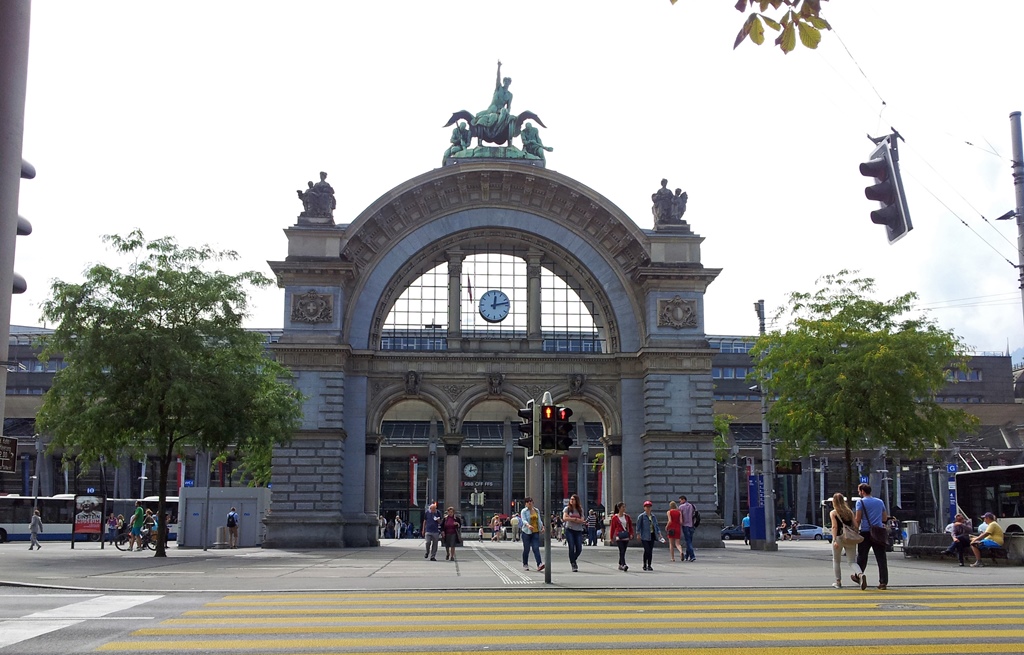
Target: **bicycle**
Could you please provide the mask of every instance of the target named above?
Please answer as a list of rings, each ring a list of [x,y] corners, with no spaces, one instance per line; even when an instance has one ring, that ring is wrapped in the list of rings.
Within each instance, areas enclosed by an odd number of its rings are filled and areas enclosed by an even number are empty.
[[[127,533],[122,533],[115,538],[115,546],[118,550],[125,551],[131,550],[130,546],[131,540],[131,535]],[[143,530],[140,538],[141,540],[142,547],[151,550],[156,550],[156,541],[151,538],[149,530]]]

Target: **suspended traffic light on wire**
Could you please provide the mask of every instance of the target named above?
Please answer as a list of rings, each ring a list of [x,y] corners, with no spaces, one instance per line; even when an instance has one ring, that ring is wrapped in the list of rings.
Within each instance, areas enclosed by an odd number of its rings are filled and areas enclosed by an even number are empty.
[[[517,445],[527,449],[527,457],[532,458],[537,450],[539,450],[539,410],[533,400],[529,400],[526,408],[518,410],[518,415],[524,420],[518,427],[519,431],[524,434],[517,441]]]
[[[913,228],[904,193],[898,161],[898,152],[894,134],[882,138],[871,153],[869,161],[860,164],[859,170],[862,175],[874,178],[874,184],[865,188],[865,196],[870,200],[878,201],[882,207],[870,213],[872,222],[886,226],[889,244],[893,243],[908,233]]]

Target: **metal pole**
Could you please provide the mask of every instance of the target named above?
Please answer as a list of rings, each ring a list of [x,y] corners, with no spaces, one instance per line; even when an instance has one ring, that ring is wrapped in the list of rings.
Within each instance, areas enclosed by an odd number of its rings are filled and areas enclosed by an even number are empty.
[[[1022,308],[1024,308],[1024,149],[1022,145],[1021,112],[1016,110],[1010,114],[1012,151],[1012,175],[1015,192],[1016,208],[1016,221],[1018,229],[1018,263],[1019,284],[1022,296]]]
[[[775,468],[767,416],[768,408],[767,395],[762,385],[760,389],[760,394],[762,425],[762,469],[764,481],[765,538],[765,551],[777,551],[775,515],[774,482]],[[766,331],[765,322],[764,299],[755,302],[755,308],[759,321],[759,336],[764,336]]]
[[[543,473],[544,477],[543,484],[543,520],[547,525],[547,530],[542,532],[542,534],[547,534],[544,547],[544,558],[545,568],[544,575],[546,584],[551,584],[551,542],[552,536],[550,532],[550,508],[551,484],[550,477],[551,455],[546,452],[543,456]]]
[[[208,551],[209,537],[209,524],[211,511],[210,508],[210,489],[212,478],[212,453],[207,452],[206,471],[207,476],[206,483],[204,513],[204,523],[202,541],[204,551]]]

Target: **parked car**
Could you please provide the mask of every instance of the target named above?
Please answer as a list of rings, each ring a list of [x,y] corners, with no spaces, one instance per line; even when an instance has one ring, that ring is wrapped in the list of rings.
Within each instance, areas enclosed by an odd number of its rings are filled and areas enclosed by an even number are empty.
[[[721,530],[721,539],[726,540],[738,539],[743,540],[745,535],[742,526],[731,525]]]
[[[806,539],[821,540],[826,539],[831,541],[831,533],[826,534],[823,528],[815,525],[807,524],[798,524],[799,539],[803,540]]]

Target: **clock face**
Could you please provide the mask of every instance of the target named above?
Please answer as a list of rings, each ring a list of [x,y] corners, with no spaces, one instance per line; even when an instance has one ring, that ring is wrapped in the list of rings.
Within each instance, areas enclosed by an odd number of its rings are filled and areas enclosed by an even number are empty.
[[[478,472],[478,467],[474,464],[470,463],[465,465],[464,469],[464,473],[466,476],[471,478],[476,476]]]
[[[508,316],[510,309],[510,302],[508,296],[500,290],[487,290],[481,297],[479,307],[479,312],[482,318],[489,322],[496,323],[503,320]]]

